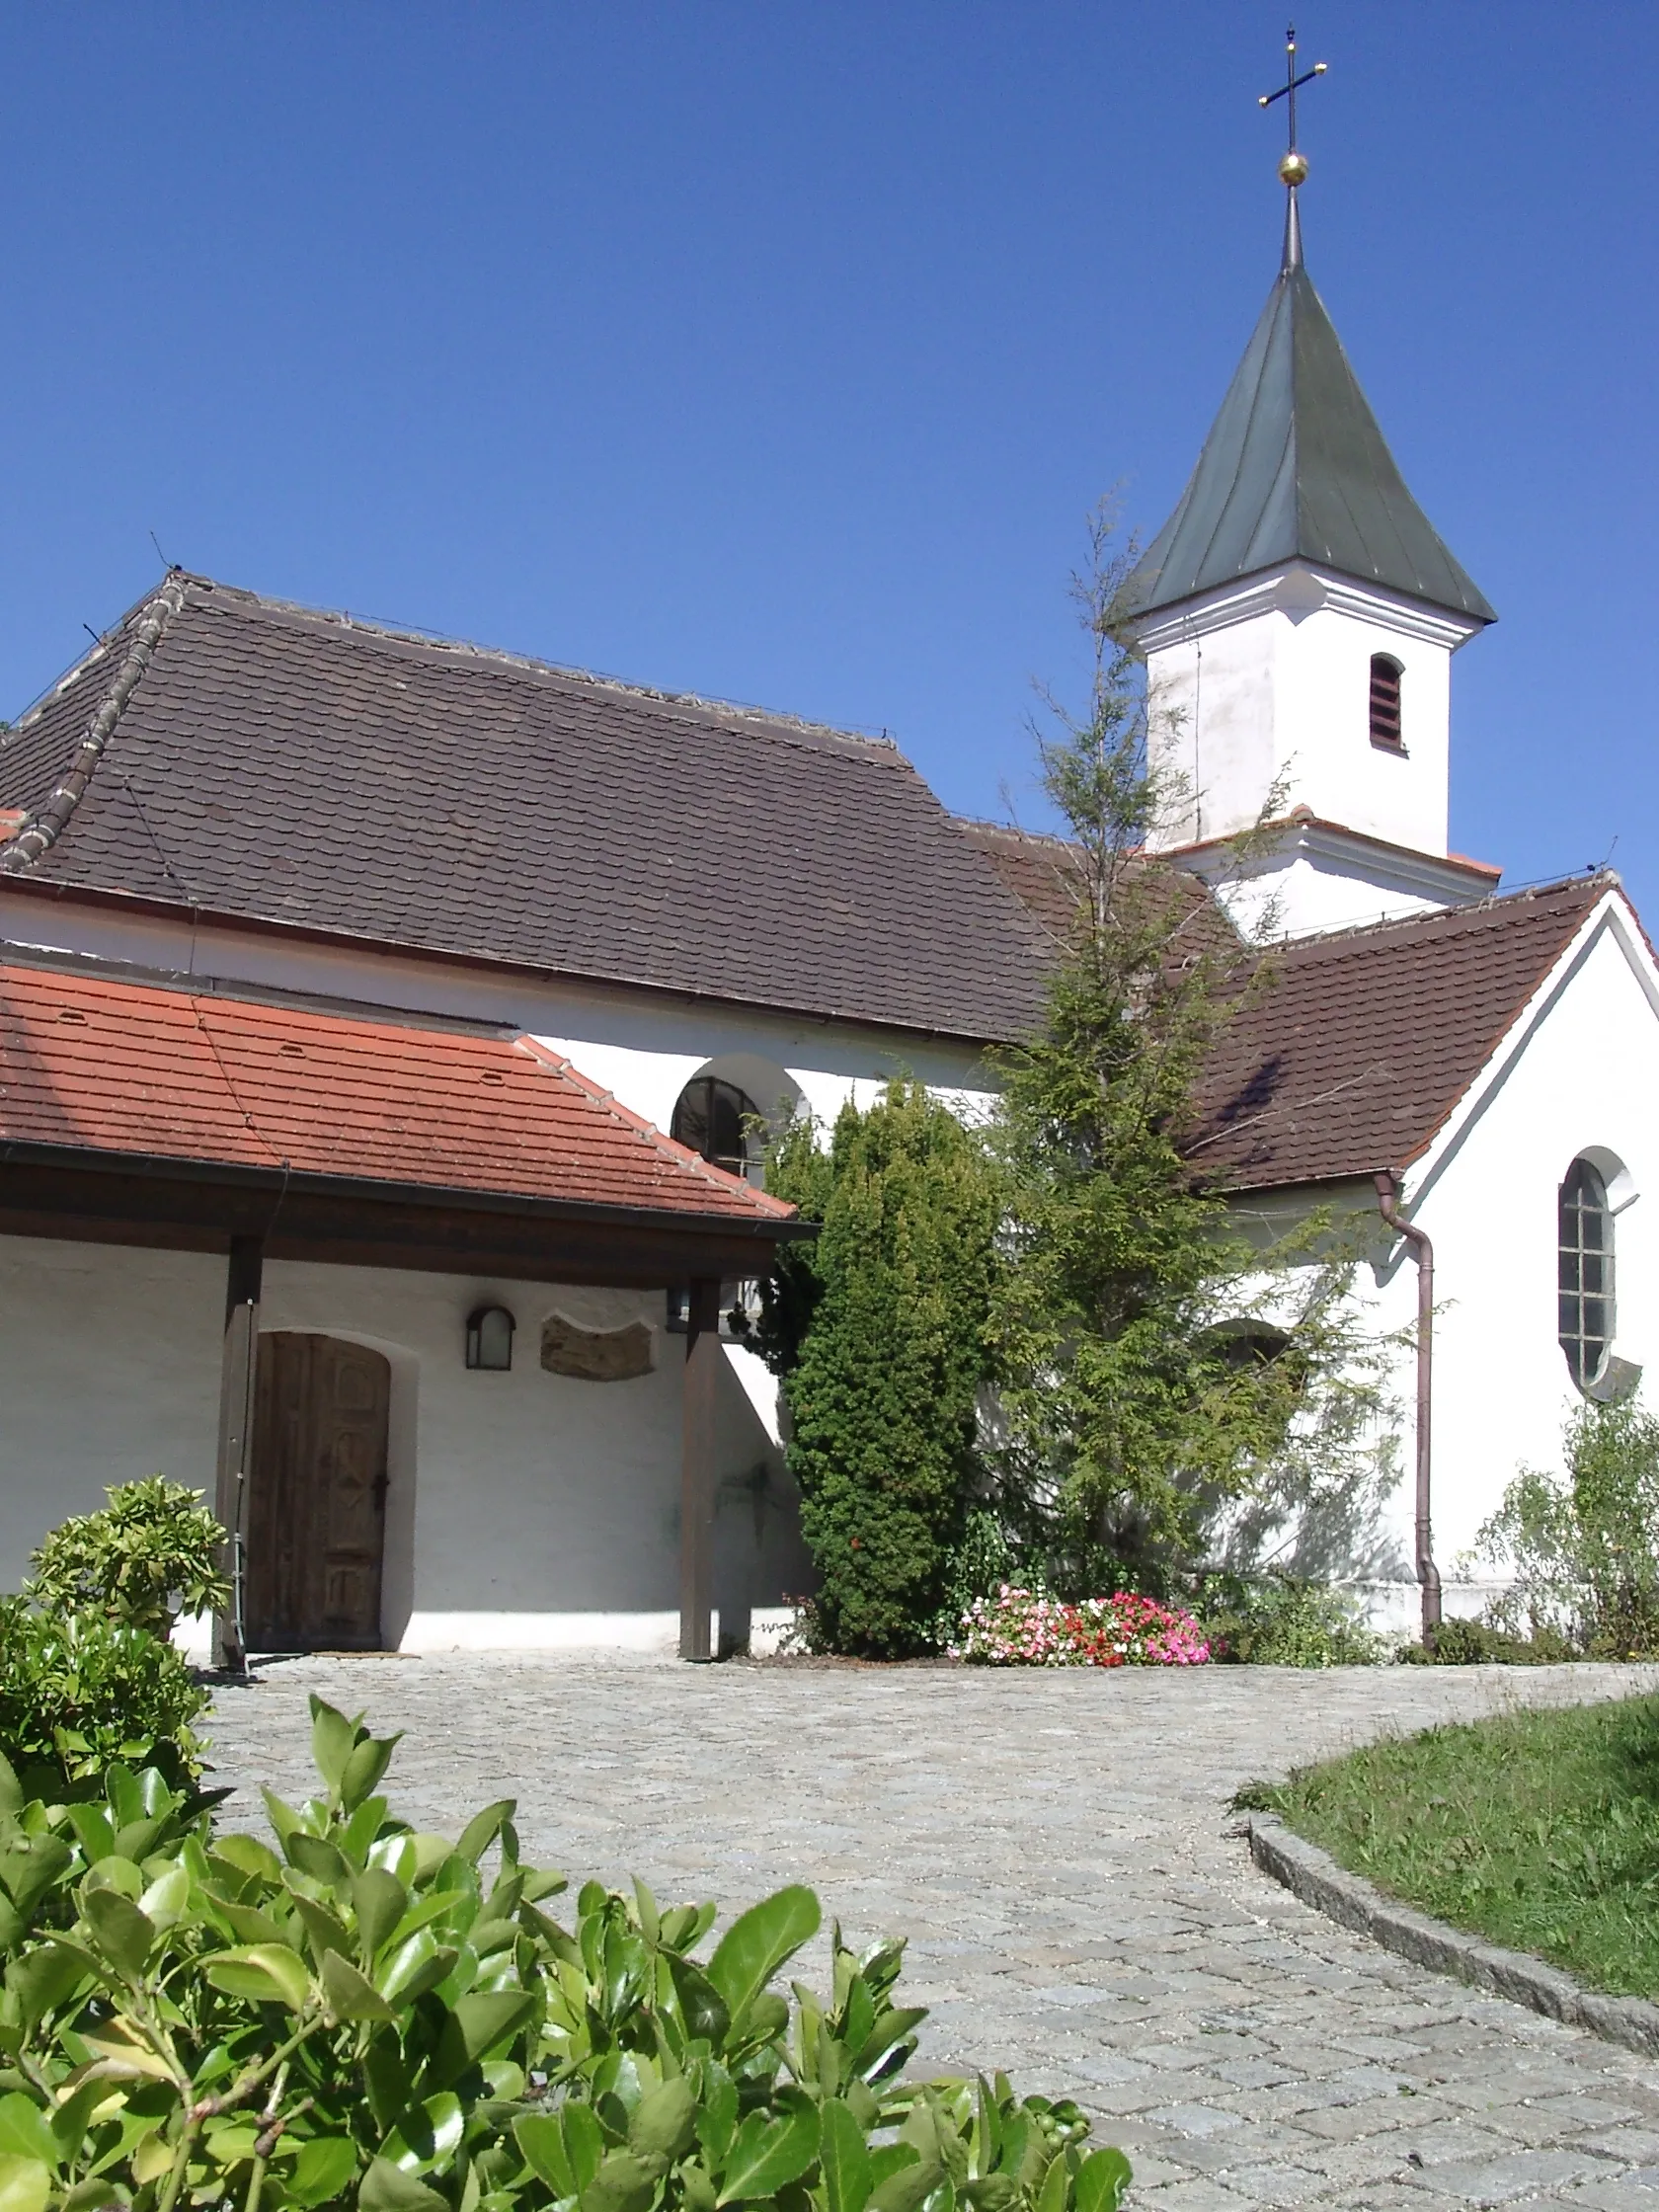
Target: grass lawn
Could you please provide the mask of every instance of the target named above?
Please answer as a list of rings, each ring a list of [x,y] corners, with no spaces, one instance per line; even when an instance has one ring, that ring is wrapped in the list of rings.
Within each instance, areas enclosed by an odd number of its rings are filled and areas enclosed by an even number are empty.
[[[1278,1814],[1290,1827],[1394,1897],[1497,1943],[1542,1956],[1605,1993],[1659,1998],[1659,1696],[1555,1711],[1531,1711],[1381,1742],[1336,1761],[1298,1772],[1284,1785],[1253,1785],[1236,1802]]]

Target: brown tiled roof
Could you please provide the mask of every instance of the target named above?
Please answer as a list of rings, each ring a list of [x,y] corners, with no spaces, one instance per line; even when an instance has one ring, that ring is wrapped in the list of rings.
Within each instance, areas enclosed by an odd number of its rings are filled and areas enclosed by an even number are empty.
[[[1051,949],[1068,939],[1077,919],[1077,908],[1087,889],[1075,845],[1064,837],[963,819],[959,825],[989,861],[1001,881],[1030,911]],[[1156,859],[1144,859],[1136,865],[1159,872],[1171,900],[1170,923],[1182,946],[1236,950],[1239,941],[1231,923],[1201,878]]]
[[[1601,873],[1430,915],[1291,942],[1270,955],[1268,980],[1222,1036],[1200,1088],[1198,1133],[1189,1149],[1194,1161],[1224,1189],[1257,1189],[1401,1170],[1420,1158],[1599,901],[1618,880]]]
[[[1020,1035],[1037,1015],[1042,933],[911,767],[892,746],[746,709],[671,697],[500,655],[385,631],[175,574],[0,745],[0,809],[27,808],[32,819],[0,860],[0,889],[33,881],[411,948],[981,1041]]]
[[[439,1191],[633,1210],[775,1231],[795,1211],[664,1136],[529,1038],[388,1021],[120,981],[99,972],[0,963],[0,1144],[327,1176]]]

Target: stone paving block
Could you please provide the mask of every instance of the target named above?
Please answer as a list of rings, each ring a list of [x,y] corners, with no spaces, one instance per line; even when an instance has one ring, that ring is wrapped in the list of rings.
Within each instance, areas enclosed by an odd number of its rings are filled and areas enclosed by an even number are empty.
[[[1553,1705],[1653,1688],[1655,1669],[1420,1670],[877,1670],[730,1666],[697,1669],[628,1657],[489,1655],[404,1659],[321,1657],[269,1666],[217,1697],[211,1757],[237,1791],[228,1812],[264,1827],[254,1783],[310,1794],[308,1691],[407,1735],[388,1779],[395,1806],[422,1827],[455,1829],[470,1808],[513,1794],[526,1856],[618,1884],[635,1869],[669,1902],[712,1896],[727,1913],[787,1880],[810,1881],[855,1943],[902,1935],[912,1941],[908,1983],[935,2005],[919,2053],[922,2066],[1005,2067],[1022,2087],[1071,2091],[1097,2120],[1097,2139],[1133,2144],[1136,2205],[1331,2204],[1380,2212],[1446,2201],[1458,2158],[1404,2168],[1402,2140],[1462,2142],[1468,2186],[1499,2186],[1519,2159],[1531,2189],[1601,2212],[1659,2201],[1634,2175],[1659,2166],[1659,2078],[1638,2059],[1493,1998],[1422,1972],[1312,1914],[1254,1868],[1226,1803],[1237,1786],[1375,1738],[1522,1702]],[[801,1979],[824,1985],[827,1935],[800,1961]],[[1554,2116],[1560,2098],[1559,2150],[1525,2147]],[[1184,2134],[1151,2114],[1178,2112],[1206,2132]],[[1028,1772],[1036,1736],[1043,1735],[1043,1774]]]
[[[1595,2172],[1595,2163],[1581,2156],[1562,2151],[1527,2152],[1512,2153],[1485,2161],[1471,2160],[1425,2168],[1422,2178],[1426,2187],[1462,2204],[1478,2207],[1496,2206],[1588,2178]]]

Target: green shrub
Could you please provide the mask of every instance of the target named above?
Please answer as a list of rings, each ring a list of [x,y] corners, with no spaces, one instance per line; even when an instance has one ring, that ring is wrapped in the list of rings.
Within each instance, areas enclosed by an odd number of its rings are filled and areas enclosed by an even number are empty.
[[[0,1752],[18,1770],[55,1794],[96,1778],[114,1761],[157,1765],[174,1783],[190,1780],[199,1772],[200,1745],[193,1726],[209,1701],[207,1694],[171,1642],[100,1615],[41,1614],[16,1596],[0,1599]]]
[[[1512,1588],[1487,1610],[1491,1625],[1515,1637],[1551,1632],[1579,1652],[1602,1659],[1645,1657],[1659,1653],[1659,1419],[1634,1402],[1607,1406],[1585,1405],[1565,1425],[1564,1475],[1524,1468],[1509,1486],[1498,1511],[1478,1533],[1473,1557],[1512,1574]]]
[[[1576,1655],[1564,1637],[1542,1623],[1532,1636],[1514,1635],[1484,1620],[1456,1617],[1443,1620],[1429,1644],[1410,1643],[1395,1654],[1400,1663],[1426,1665],[1503,1664],[1508,1665],[1550,1664],[1570,1660]]]
[[[104,1803],[48,1807],[0,1773],[0,1935],[6,1963],[0,2009],[0,2198],[7,2212],[239,2205],[242,2212],[356,2204],[363,2212],[700,2212],[758,2203],[798,2212],[1113,2212],[1130,2175],[1121,2153],[1083,2149],[1087,2123],[1070,2103],[1016,2098],[1007,2084],[905,2081],[922,2013],[893,2004],[902,1945],[853,1954],[833,1933],[829,2002],[795,1985],[793,2004],[770,1984],[821,1924],[813,1892],[789,1887],[740,1916],[704,1959],[692,1955],[715,1920],[711,1905],[663,1909],[641,1884],[630,1898],[587,1884],[568,1928],[547,1909],[564,1880],[521,1863],[509,1801],[479,1812],[456,1842],[409,1830],[377,1793],[394,1746],[313,1698],[313,1746],[325,1791],[297,1810],[266,1793],[278,1851],[249,1834],[215,1834],[153,1775],[112,1768]]]
[[[1384,1654],[1384,1639],[1364,1625],[1355,1600],[1338,1588],[1282,1574],[1254,1580],[1228,1575],[1203,1577],[1193,1602],[1215,1660],[1310,1668],[1378,1664]]]
[[[35,1570],[25,1592],[42,1609],[73,1613],[95,1613],[165,1638],[177,1615],[223,1609],[230,1597],[219,1563],[226,1534],[201,1503],[201,1494],[168,1482],[159,1475],[111,1488],[104,1509],[64,1521],[48,1535],[30,1562]]]
[[[815,1242],[791,1247],[767,1291],[759,1343],[782,1379],[791,1424],[788,1462],[802,1493],[802,1531],[820,1576],[814,1615],[822,1649],[873,1656],[901,1656],[928,1649],[975,1480],[975,1450],[996,1214],[993,1184],[976,1139],[918,1083],[893,1082],[866,1114],[847,1103],[836,1120],[829,1152],[819,1149],[812,1124],[796,1124],[773,1150],[767,1185],[823,1224]]]

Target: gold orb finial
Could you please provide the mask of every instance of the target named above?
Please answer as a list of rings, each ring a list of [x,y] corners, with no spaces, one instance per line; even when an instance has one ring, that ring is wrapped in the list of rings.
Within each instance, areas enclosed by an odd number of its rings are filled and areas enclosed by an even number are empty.
[[[1277,172],[1282,182],[1288,187],[1293,189],[1303,184],[1307,177],[1309,165],[1305,157],[1298,151],[1290,150],[1279,160]]]

